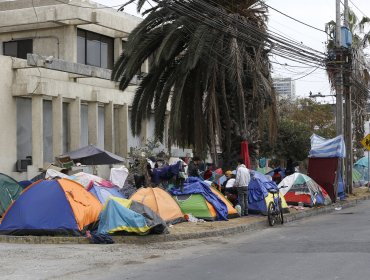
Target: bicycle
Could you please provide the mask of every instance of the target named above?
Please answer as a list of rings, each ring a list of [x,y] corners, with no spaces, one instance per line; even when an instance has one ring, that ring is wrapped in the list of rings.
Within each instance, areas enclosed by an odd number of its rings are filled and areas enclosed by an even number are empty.
[[[267,191],[273,195],[273,201],[271,201],[268,205],[267,213],[268,215],[268,222],[270,226],[274,226],[276,222],[280,221],[281,224],[285,223],[284,222],[284,218],[282,205],[282,201],[280,197],[280,189],[279,188],[275,189],[270,189]],[[281,187],[284,188],[288,186],[286,186]]]

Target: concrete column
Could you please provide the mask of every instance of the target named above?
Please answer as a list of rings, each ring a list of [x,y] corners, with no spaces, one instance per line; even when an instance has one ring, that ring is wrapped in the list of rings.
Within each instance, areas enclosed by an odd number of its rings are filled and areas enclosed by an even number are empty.
[[[97,145],[98,143],[98,103],[96,102],[89,102],[88,105],[88,143],[92,145]]]
[[[119,108],[118,111],[118,115],[117,126],[116,130],[118,135],[118,140],[116,143],[116,150],[117,154],[123,157],[127,157],[128,155],[128,106],[129,105],[125,104]]]
[[[43,168],[43,100],[42,96],[38,95],[34,95],[32,98],[32,157],[33,165],[38,168]]]
[[[114,133],[114,109],[113,102],[111,101],[107,104],[105,104],[104,111],[104,138],[104,142],[105,150],[112,152],[114,151],[114,138],[115,140]]]
[[[78,97],[72,102],[71,102],[69,107],[70,111],[69,115],[70,131],[70,138],[71,136],[70,143],[70,150],[74,150],[80,148],[81,128],[81,101],[79,97]]]
[[[58,156],[62,154],[63,152],[63,98],[59,95],[58,97],[54,97],[52,101],[52,106],[53,126],[53,157]]]
[[[123,48],[122,47],[122,38],[115,38],[114,41],[114,62],[116,62],[122,53]]]
[[[72,25],[68,25],[64,27],[64,38],[65,39],[60,42],[64,42],[63,46],[61,49],[61,54],[60,58],[70,62],[74,62],[77,63],[77,30],[76,26]]]

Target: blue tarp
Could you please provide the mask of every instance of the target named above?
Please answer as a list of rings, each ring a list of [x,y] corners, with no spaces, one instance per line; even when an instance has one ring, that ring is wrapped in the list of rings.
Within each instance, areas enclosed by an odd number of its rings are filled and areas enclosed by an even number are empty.
[[[214,208],[216,212],[216,220],[228,220],[227,215],[228,217],[228,210],[226,204],[219,198],[214,194],[208,185],[199,178],[195,177],[189,177],[184,184],[183,191],[179,189],[171,189],[170,192],[174,195],[200,194],[204,196],[204,197]]]
[[[330,139],[326,139],[315,134],[314,133],[311,137],[311,149],[309,153],[309,157],[314,158],[331,158],[335,157],[344,158],[345,156],[345,145],[343,135],[340,135],[334,138]]]
[[[258,212],[266,213],[267,211],[265,199],[268,195],[268,189],[277,189],[276,183],[270,180],[263,174],[259,172],[255,171],[251,171],[251,179],[248,190],[248,210]]]
[[[170,180],[173,176],[177,176],[179,173],[180,169],[181,161],[176,162],[178,163],[172,165],[166,166],[160,168],[156,168],[153,170],[153,174],[151,180],[155,185],[160,185],[158,184],[162,181],[160,180]]]

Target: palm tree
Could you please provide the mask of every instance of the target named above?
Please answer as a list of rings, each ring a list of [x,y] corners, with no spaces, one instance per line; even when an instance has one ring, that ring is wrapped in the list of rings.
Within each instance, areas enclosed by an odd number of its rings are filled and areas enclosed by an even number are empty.
[[[351,77],[350,77],[352,96],[352,103],[353,135],[353,143],[357,153],[357,157],[363,156],[363,151],[361,141],[364,136],[364,125],[367,114],[367,103],[369,95],[369,83],[370,79],[369,72],[369,65],[365,53],[365,49],[369,46],[370,40],[370,31],[364,33],[364,28],[369,25],[370,19],[364,16],[359,22],[359,20],[353,11],[349,10],[349,28],[353,36],[352,38],[351,55]],[[327,71],[330,83],[334,89],[335,86],[335,72],[336,68],[329,62],[327,65]],[[327,24],[327,30],[333,39],[335,32],[335,22],[332,21]],[[327,47],[328,53],[335,48],[334,40],[332,39],[328,41]]]
[[[268,52],[264,47],[266,32],[267,9],[257,0],[156,0],[154,6],[143,13],[146,17],[130,34],[119,59],[113,68],[112,79],[119,82],[119,87],[122,91],[126,88],[145,60],[149,59],[151,63],[149,72],[141,81],[133,99],[131,124],[133,134],[140,134],[142,120],[146,119],[154,109],[155,119],[155,135],[162,142],[167,105],[170,105],[169,141],[182,147],[191,146],[199,156],[209,148],[215,159],[218,147],[222,148],[224,162],[228,162],[232,159],[237,159],[240,151],[240,142],[245,139],[254,142],[258,136],[258,122],[265,115],[271,116],[271,139],[276,133],[275,117],[276,111],[275,94],[272,88],[269,66]],[[250,32],[258,32],[260,39],[247,41],[239,36],[241,29],[245,34],[246,26],[250,26]],[[139,0],[138,11],[142,10],[145,0]]]

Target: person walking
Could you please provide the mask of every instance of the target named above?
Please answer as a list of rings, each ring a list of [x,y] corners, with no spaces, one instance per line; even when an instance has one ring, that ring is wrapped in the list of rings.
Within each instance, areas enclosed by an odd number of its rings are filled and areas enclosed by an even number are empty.
[[[234,186],[236,187],[238,195],[238,201],[241,208],[241,216],[247,216],[248,214],[248,187],[250,180],[250,171],[245,167],[243,159],[238,160],[238,164]]]

